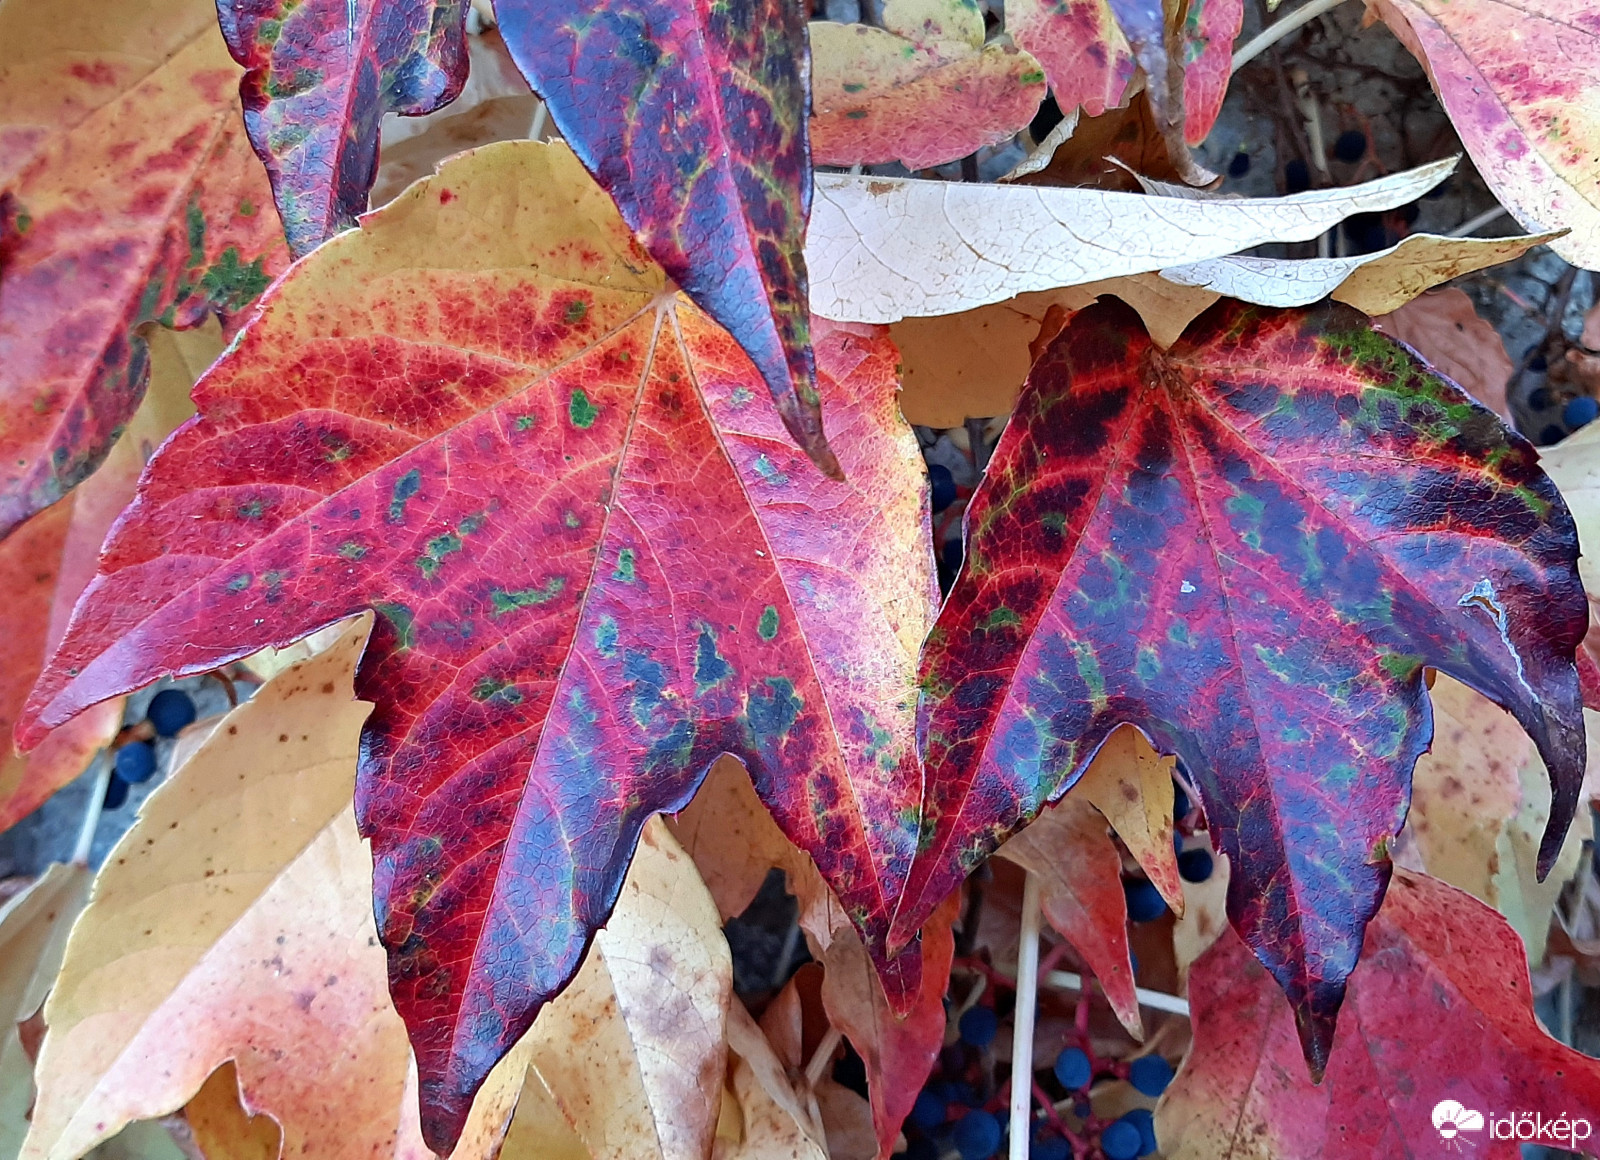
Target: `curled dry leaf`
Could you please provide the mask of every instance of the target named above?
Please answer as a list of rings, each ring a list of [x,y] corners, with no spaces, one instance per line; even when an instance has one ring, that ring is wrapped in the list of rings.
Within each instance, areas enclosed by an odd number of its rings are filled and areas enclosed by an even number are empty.
[[[946,315],[1005,300],[1025,292],[1078,285],[1223,256],[1267,241],[1310,240],[1354,213],[1390,209],[1414,199],[1448,175],[1455,161],[1445,160],[1354,187],[1312,191],[1284,198],[1199,200],[1085,190],[826,175],[817,178],[817,200],[806,246],[813,311],[826,317],[867,322],[893,322],[906,317]]]
[[[810,330],[804,242],[813,193],[807,126],[808,51],[805,6],[792,0],[758,0],[734,5],[704,0],[500,0],[494,9],[511,55],[548,107],[551,118],[590,174],[610,193],[628,226],[676,285],[732,335],[756,366],[790,434],[827,476],[840,479],[840,466],[823,433]]]
[[[1461,289],[1452,287],[1431,291],[1374,320],[1375,327],[1413,348],[1441,373],[1459,385],[1509,425],[1512,421],[1506,393],[1514,368],[1499,332],[1478,314],[1472,301]]]
[[[149,355],[138,328],[151,321],[186,329],[217,313],[226,323],[252,303],[287,259],[266,179],[245,138],[236,90],[237,72],[220,37],[212,0],[141,0],[109,6],[89,0],[6,0],[0,7],[0,348],[0,463],[0,536],[61,498],[96,468],[144,395]]]
[[[785,838],[758,799],[747,775],[738,763],[726,758],[715,765],[691,803],[671,824],[694,857],[724,919],[742,913],[754,898],[771,867],[782,868],[799,905],[798,920],[825,971],[822,996],[831,1023],[849,1038],[866,1066],[876,1135],[884,1147],[893,1141],[937,1055],[945,1028],[943,1001],[954,949],[951,929],[958,903],[953,895],[923,930],[921,978],[905,1016],[893,1012],[868,954],[841,907],[807,855]]]
[[[895,353],[881,330],[819,325],[820,382],[842,432],[850,480],[830,481],[790,447],[753,367],[727,335],[667,284],[566,147],[514,142],[467,153],[298,265],[194,394],[202,414],[158,453],[32,703],[50,722],[168,672],[200,672],[372,606],[382,615],[361,671],[360,693],[378,703],[366,736],[357,807],[374,845],[376,909],[421,1070],[428,1139],[446,1151],[486,1071],[576,970],[591,933],[609,911],[640,827],[651,812],[682,808],[715,756],[738,754],[782,828],[811,856],[880,954],[917,829],[922,776],[913,745],[913,672],[937,594],[925,529],[926,481],[914,435],[895,412]]]
[[[1488,239],[1412,234],[1388,249],[1370,254],[1318,259],[1280,259],[1234,256],[1162,269],[1161,276],[1170,281],[1267,306],[1302,306],[1330,296],[1373,315],[1389,313],[1429,289],[1459,276],[1513,260],[1537,245],[1546,244],[1560,234],[1550,234]]]
[[[34,1021],[59,970],[72,923],[88,898],[90,872],[83,866],[53,864],[38,878],[0,907],[0,1156],[16,1158],[23,1143],[34,1099],[33,1058],[38,1046],[32,1031],[25,1036],[22,1028]]]
[[[327,652],[288,669],[226,718],[206,743],[145,802],[139,820],[112,852],[72,937],[45,1011],[47,1031],[37,1068],[39,1094],[23,1157],[74,1160],[133,1121],[167,1115],[185,1104],[222,1061],[234,1059],[247,1109],[272,1116],[283,1132],[285,1155],[423,1159],[404,1027],[390,1005],[370,904],[370,862],[348,809],[359,729],[370,707],[352,699],[351,683],[368,625],[357,621]],[[459,1159],[487,1157],[497,1143],[517,1088],[496,1081],[480,1103]]]
[[[731,1058],[728,1086],[739,1108],[739,1131],[732,1140],[717,1140],[712,1160],[830,1160],[820,1128],[813,1121],[802,1093],[796,1089],[784,1064],[762,1030],[739,1002],[732,1002],[728,1014],[728,1047]]]
[[[1347,1007],[1321,1084],[1312,1084],[1300,1063],[1294,1016],[1264,969],[1237,938],[1226,932],[1189,973],[1189,993],[1195,1031],[1194,1047],[1157,1110],[1156,1133],[1169,1160],[1366,1160],[1374,1156],[1433,1156],[1445,1154],[1433,1115],[1444,1099],[1496,1118],[1510,1113],[1600,1120],[1600,1064],[1549,1037],[1536,1022],[1523,944],[1501,917],[1475,899],[1433,879],[1397,869],[1383,908],[1368,930],[1365,954],[1351,978]],[[1483,1156],[1516,1158],[1522,1145],[1484,1130],[1460,1137]]]
[[[1032,56],[1008,43],[985,44],[984,14],[974,0],[887,0],[882,9],[882,27],[814,21],[810,26],[812,62],[812,154],[816,164],[843,166],[897,161],[914,170],[945,164],[1011,137],[1029,123],[1046,92],[1044,74]]]
[[[122,719],[122,699],[110,700],[57,729],[27,755],[17,753],[11,743],[12,730],[32,683],[65,630],[73,605],[93,575],[100,547],[114,520],[133,497],[138,476],[155,448],[194,410],[187,395],[194,382],[222,349],[222,334],[214,321],[183,333],[153,327],[147,334],[151,360],[150,385],[144,400],[98,471],[73,493],[27,521],[0,545],[0,587],[8,596],[0,608],[0,753],[0,831],[11,827],[84,771],[92,755],[113,738]]]
[[[1588,0],[1538,0],[1512,5],[1493,0],[1367,0],[1368,10],[1379,15],[1423,65],[1455,129],[1481,175],[1502,204],[1529,231],[1568,229],[1567,235],[1550,241],[1551,248],[1575,265],[1600,269],[1600,169],[1593,160],[1600,147],[1600,11]]]
[[[696,1160],[709,1154],[716,1131],[727,1058],[729,1005],[732,1000],[732,965],[717,909],[688,856],[661,819],[652,819],[645,827],[616,906],[570,986],[543,1011],[517,1051],[529,1054],[529,1084],[541,1084],[549,1104],[518,1111],[515,1120],[556,1112],[594,1160]],[[501,1155],[506,1160],[544,1160],[539,1153],[523,1148],[554,1130],[532,1123],[520,1129],[514,1124]]]
[[[1141,192],[1141,178],[1155,178],[1167,183],[1181,183],[1181,174],[1173,167],[1166,145],[1155,124],[1148,97],[1141,91],[1126,105],[1094,117],[1082,116],[1061,122],[1040,144],[1037,150],[1002,179],[1029,185],[1069,186],[1135,193]]]
[[[837,931],[850,922],[808,855],[787,839],[757,795],[745,768],[735,758],[723,757],[715,763],[688,806],[669,822],[676,836],[691,855],[724,920],[741,915],[754,900],[771,868],[784,870],[789,892],[797,898],[799,923],[814,949],[820,953],[830,946]]]
[[[216,9],[233,58],[246,70],[239,86],[250,140],[269,174],[289,245],[299,257],[333,234],[354,225],[356,216],[367,209],[368,194],[378,169],[380,123],[385,113],[426,114],[455,99],[467,78],[466,0],[221,0]]]
[[[1169,352],[1153,347],[1132,309],[1106,302],[1075,315],[1040,361],[967,511],[968,557],[923,653],[924,729],[934,830],[922,843],[897,920],[910,925],[969,867],[1066,790],[1113,727],[1130,722],[1183,761],[1201,795],[1213,839],[1231,860],[1229,918],[1291,996],[1313,1070],[1325,1061],[1344,987],[1387,881],[1385,850],[1403,819],[1410,774],[1430,735],[1423,666],[1455,673],[1511,710],[1548,760],[1556,798],[1538,857],[1542,870],[1554,864],[1579,795],[1585,743],[1573,655],[1587,624],[1572,521],[1529,445],[1346,306],[1278,312],[1231,302],[1211,308]]]

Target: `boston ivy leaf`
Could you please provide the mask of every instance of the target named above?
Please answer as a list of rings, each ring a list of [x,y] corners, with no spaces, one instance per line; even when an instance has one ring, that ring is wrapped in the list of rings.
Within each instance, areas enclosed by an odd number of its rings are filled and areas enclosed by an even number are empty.
[[[1228,931],[1193,967],[1188,980],[1195,1028],[1195,1045],[1157,1112],[1156,1132],[1164,1155],[1175,1160],[1208,1160],[1219,1155],[1257,1160],[1362,1160],[1372,1156],[1452,1156],[1434,1118],[1443,1100],[1480,1113],[1475,1127],[1454,1139],[1464,1154],[1512,1159],[1521,1155],[1521,1145],[1491,1121],[1520,1112],[1544,1122],[1600,1119],[1600,1063],[1552,1039],[1537,1023],[1523,945],[1506,921],[1487,906],[1439,881],[1400,869],[1368,934],[1362,961],[1351,977],[1343,1026],[1319,1086],[1298,1065],[1294,1020],[1268,975]],[[1594,1147],[1566,1135],[1543,1134],[1537,1143],[1589,1152]]]
[[[1512,215],[1529,230],[1568,228],[1572,232],[1549,243],[1553,250],[1576,265],[1600,268],[1600,172],[1594,161],[1600,142],[1600,120],[1595,113],[1600,97],[1600,11],[1588,0],[1539,0],[1513,5],[1484,0],[1369,0],[1369,5],[1421,61],[1460,138],[1487,184]]]
[[[1540,855],[1543,869],[1555,858],[1576,803],[1586,752],[1573,653],[1587,626],[1572,520],[1528,444],[1344,305],[1280,311],[1222,302],[1200,317],[1168,352],[1154,347],[1129,306],[1105,302],[1076,315],[1036,365],[968,514],[968,560],[924,653],[930,825],[893,935],[911,930],[960,876],[1071,784],[1114,726],[1130,722],[1184,762],[1200,789],[1213,839],[1230,858],[1229,918],[1290,995],[1313,1069],[1324,1064],[1345,982],[1390,874],[1386,849],[1404,818],[1410,770],[1432,735],[1423,666],[1447,671],[1511,711],[1547,758],[1555,799]]]
[[[152,321],[187,329],[216,312],[226,321],[248,307],[287,260],[267,183],[244,137],[234,85],[237,73],[218,34],[210,0],[147,0],[123,5],[7,0],[0,8],[0,350],[0,535],[58,499],[95,469],[139,403],[147,382],[148,352],[135,328]]]
[[[754,0],[737,5],[705,0],[500,0],[495,6],[501,32],[518,66],[549,107],[551,118],[588,170],[614,198],[624,219],[652,256],[691,299],[730,332],[757,366],[791,435],[826,474],[837,477],[840,467],[823,434],[811,345],[806,272],[802,248],[813,193],[807,130],[807,5],[797,0]]]
[[[387,111],[422,116],[455,99],[466,79],[468,62],[465,41],[466,0],[217,0],[221,28],[234,59],[247,70],[239,85],[251,142],[268,171],[289,244],[297,256],[308,251],[333,234],[354,225],[356,216],[367,209],[368,194],[377,172],[380,121]]]
[[[895,410],[895,352],[880,329],[830,324],[819,326],[820,387],[838,416],[849,482],[827,480],[787,440],[753,367],[724,331],[675,294],[566,147],[517,142],[461,156],[300,263],[194,394],[201,413],[157,454],[30,706],[23,742],[97,701],[169,673],[201,671],[370,606],[380,615],[356,688],[376,706],[364,738],[356,804],[373,847],[378,928],[390,954],[391,988],[418,1055],[425,1138],[446,1153],[485,1074],[571,975],[614,901],[641,825],[654,811],[680,809],[718,753],[738,754],[790,839],[810,853],[872,946],[880,948],[915,845],[921,777],[912,741],[916,649],[931,624],[936,591],[925,533],[926,487],[914,437]],[[891,977],[918,984],[914,959]]]
[[[897,161],[912,169],[943,165],[1009,138],[1029,123],[1045,94],[1044,74],[1032,56],[1008,43],[985,44],[984,16],[974,0],[887,0],[882,13],[883,27],[818,21],[809,25],[813,58],[811,135],[814,159],[818,164],[835,165]]]

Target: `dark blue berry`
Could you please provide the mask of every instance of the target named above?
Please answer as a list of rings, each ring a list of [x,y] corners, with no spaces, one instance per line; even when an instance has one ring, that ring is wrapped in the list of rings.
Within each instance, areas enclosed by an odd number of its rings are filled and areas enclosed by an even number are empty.
[[[1548,387],[1537,387],[1527,395],[1527,402],[1530,409],[1536,411],[1543,411],[1552,405],[1552,397]]]
[[[1288,194],[1296,194],[1306,191],[1311,187],[1309,168],[1304,160],[1295,159],[1288,162],[1284,169],[1285,187]]]
[[[1174,783],[1174,807],[1173,811],[1175,820],[1181,820],[1189,815],[1191,804],[1188,794],[1183,787]]]
[[[1130,949],[1129,957],[1130,961],[1130,969],[1133,974],[1137,975],[1140,966],[1138,958]]]
[[[151,777],[156,767],[154,750],[149,743],[142,741],[133,741],[118,749],[115,756],[115,776],[127,784],[142,783]]]
[[[1032,1139],[1029,1155],[1030,1160],[1071,1160],[1072,1153],[1070,1144],[1062,1137],[1052,1133],[1048,1134],[1041,1132]]]
[[[1429,200],[1437,200],[1445,196],[1453,190],[1453,178],[1448,176],[1445,180],[1424,194],[1423,197]]]
[[[1100,1142],[1101,1148],[1108,1160],[1134,1160],[1140,1154],[1141,1136],[1137,1126],[1122,1118],[1106,1126],[1102,1132]]]
[[[1354,163],[1359,161],[1366,155],[1368,144],[1366,136],[1361,130],[1352,129],[1341,133],[1334,145],[1334,154],[1341,162]]]
[[[1541,353],[1533,357],[1529,362],[1529,371],[1536,373],[1545,373],[1548,369],[1548,363],[1545,355]]]
[[[986,1048],[993,1042],[998,1028],[998,1018],[991,1007],[976,1006],[964,1013],[959,1022],[960,1039],[976,1048]]]
[[[108,810],[117,810],[126,802],[129,790],[128,783],[113,775],[107,783],[103,800],[103,809]]]
[[[1063,1087],[1070,1091],[1080,1090],[1088,1085],[1092,1078],[1091,1062],[1087,1054],[1080,1047],[1070,1046],[1063,1049],[1058,1055],[1053,1068],[1054,1074]]]
[[[1235,178],[1241,178],[1248,174],[1251,162],[1248,154],[1241,150],[1234,155],[1228,166],[1228,176]]]
[[[1161,1095],[1170,1083],[1174,1074],[1172,1067],[1165,1058],[1159,1055],[1146,1055],[1132,1061],[1129,1067],[1129,1081],[1135,1089],[1146,1096],[1157,1097]]]
[[[1153,1114],[1149,1109],[1139,1108],[1129,1111],[1120,1118],[1124,1121],[1133,1124],[1139,1130],[1141,1141],[1139,1156],[1152,1155],[1157,1149],[1157,1145],[1153,1123]]]
[[[1600,405],[1592,396],[1582,395],[1569,400],[1565,405],[1562,412],[1563,421],[1571,429],[1575,430],[1587,425],[1600,415]]]
[[[1159,918],[1166,913],[1167,907],[1156,887],[1147,880],[1140,879],[1124,880],[1125,897],[1129,921],[1137,923],[1149,922]]]
[[[917,1136],[908,1141],[908,1146],[903,1156],[904,1160],[940,1160],[940,1150],[937,1144],[927,1136]]]
[[[1190,882],[1199,883],[1207,881],[1213,872],[1214,862],[1212,854],[1206,849],[1195,849],[1182,852],[1177,857],[1178,870],[1183,879]]]
[[[997,1118],[987,1111],[976,1109],[970,1111],[957,1122],[952,1133],[952,1141],[963,1160],[988,1160],[1000,1147],[1002,1136],[1001,1125]]]
[[[1559,425],[1551,424],[1545,426],[1540,432],[1536,442],[1539,445],[1545,446],[1557,443],[1565,436],[1565,430]]]
[[[932,510],[936,515],[949,507],[957,498],[956,486],[950,469],[942,464],[931,464],[928,468],[931,493],[931,504]]]
[[[908,1118],[910,1123],[924,1131],[930,1131],[945,1123],[947,1105],[945,1100],[936,1092],[930,1088],[924,1090],[919,1094]]]
[[[172,737],[182,729],[195,721],[197,713],[190,694],[180,689],[170,688],[157,693],[150,702],[147,709],[147,718],[160,737]]]

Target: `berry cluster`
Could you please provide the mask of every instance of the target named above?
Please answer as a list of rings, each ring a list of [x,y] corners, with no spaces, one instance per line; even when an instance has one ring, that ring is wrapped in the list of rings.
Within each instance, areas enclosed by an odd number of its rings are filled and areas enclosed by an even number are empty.
[[[149,703],[144,721],[124,731],[125,739],[115,750],[113,771],[106,784],[103,806],[105,810],[118,810],[126,803],[131,785],[143,783],[152,777],[157,767],[156,751],[152,743],[155,738],[170,738],[195,721],[197,713],[194,701],[187,692],[176,688],[167,688],[157,693]]]

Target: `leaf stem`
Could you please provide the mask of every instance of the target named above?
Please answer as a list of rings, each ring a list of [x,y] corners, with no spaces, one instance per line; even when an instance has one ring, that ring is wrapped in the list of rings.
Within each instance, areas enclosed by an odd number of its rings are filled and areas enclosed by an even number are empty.
[[[1270,47],[1316,18],[1341,4],[1345,0],[1312,0],[1293,13],[1267,27],[1235,52],[1232,61],[1232,71],[1236,73],[1242,66]]]
[[[1034,872],[1028,871],[1024,882],[1018,960],[1017,995],[1014,1016],[1010,1105],[1009,1160],[1028,1160],[1031,1142],[1031,1108],[1033,1064],[1033,1044],[1038,985],[1039,945],[1042,906],[1040,878]]]
[[[811,1058],[806,1064],[804,1075],[807,1089],[814,1089],[843,1038],[842,1033],[836,1028],[830,1027],[818,1045]]]
[[[94,838],[102,812],[107,788],[114,767],[109,750],[101,749],[97,754],[91,767],[95,774],[91,790],[91,797],[80,830],[71,861],[87,868]]]

